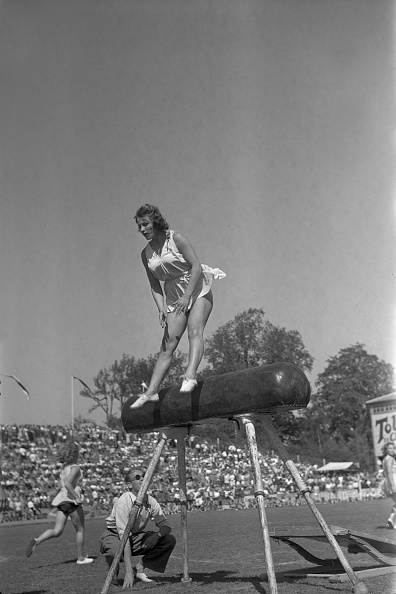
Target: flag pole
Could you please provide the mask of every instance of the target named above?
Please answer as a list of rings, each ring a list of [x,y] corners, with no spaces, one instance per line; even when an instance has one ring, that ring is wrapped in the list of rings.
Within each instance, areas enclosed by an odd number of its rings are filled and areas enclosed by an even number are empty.
[[[74,420],[74,386],[73,381],[74,379],[78,380],[87,391],[92,395],[92,391],[88,385],[82,380],[78,377],[73,375],[71,375],[71,415],[72,417],[71,424],[73,435],[74,433],[74,429],[75,425]]]
[[[74,397],[73,380],[74,378],[72,374],[71,376],[71,426],[73,436],[74,434]]]

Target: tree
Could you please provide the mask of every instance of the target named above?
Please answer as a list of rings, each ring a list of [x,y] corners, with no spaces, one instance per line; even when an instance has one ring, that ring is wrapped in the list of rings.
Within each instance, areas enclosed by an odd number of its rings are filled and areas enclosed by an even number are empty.
[[[100,370],[93,381],[96,390],[92,391],[85,388],[80,392],[81,396],[91,399],[95,403],[90,407],[89,412],[100,409],[105,413],[106,423],[109,427],[119,425],[119,412],[126,400],[134,394],[139,394],[142,390],[142,382],[149,383],[157,357],[150,355],[146,358],[136,359],[124,353],[120,361],[116,361],[107,369]],[[178,383],[185,367],[186,355],[176,350],[170,372],[161,387],[165,387]]]
[[[92,379],[95,387],[94,391],[85,388],[79,392],[81,396],[91,399],[94,403],[89,409],[89,413],[90,413],[100,408],[105,413],[106,419],[106,425],[111,426],[115,411],[116,401],[120,399],[120,389],[118,384],[121,374],[120,366],[117,361],[108,369],[103,369],[98,372],[97,376]]]
[[[79,416],[74,418],[74,426],[76,430],[76,431],[80,431],[83,426],[86,425],[96,426],[96,423],[91,419],[84,417],[80,414]]]
[[[263,318],[264,314],[263,310],[254,309],[250,309],[246,311],[236,315],[235,318],[224,325],[219,327],[206,342],[205,349],[205,358],[210,363],[212,370],[219,374],[255,366],[260,365],[260,336],[263,331]]]
[[[391,365],[368,353],[363,344],[356,344],[340,350],[338,354],[327,361],[327,366],[323,372],[319,374],[316,383],[317,391],[312,398],[312,407],[307,418],[320,434],[318,438],[318,447],[323,450],[329,438],[339,444],[342,450],[346,444],[363,465],[370,457],[371,443],[371,434],[369,413],[365,406],[366,400],[390,393],[394,388],[394,371]]]
[[[314,397],[315,406],[321,408],[321,413],[325,415],[328,430],[335,437],[341,437],[347,441],[355,436],[357,430],[370,432],[369,415],[364,405],[366,400],[392,392],[394,387],[394,371],[391,365],[382,361],[375,355],[368,354],[364,345],[358,343],[352,346],[340,350],[338,354],[327,361],[328,365],[323,372],[319,375],[315,384],[318,389]]]
[[[210,366],[204,370],[203,375],[219,374],[264,364],[269,364],[277,362],[290,362],[309,372],[312,368],[314,359],[305,348],[300,333],[295,330],[291,331],[275,326],[268,321],[264,321],[264,310],[251,308],[246,311],[236,315],[234,319],[217,329],[210,338],[206,339],[205,356]]]

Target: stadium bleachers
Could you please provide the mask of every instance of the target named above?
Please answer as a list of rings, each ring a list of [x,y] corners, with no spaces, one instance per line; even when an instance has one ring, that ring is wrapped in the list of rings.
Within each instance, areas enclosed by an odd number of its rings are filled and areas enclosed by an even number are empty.
[[[19,425],[1,426],[2,436],[2,485],[8,495],[10,508],[1,521],[32,519],[46,516],[51,508],[51,502],[57,491],[61,464],[57,461],[60,448],[71,436],[71,426]],[[84,507],[93,516],[107,513],[111,508],[114,500],[123,491],[123,478],[126,470],[133,465],[147,467],[158,439],[158,433],[125,435],[122,431],[85,423],[75,431],[74,438],[80,445],[80,464],[83,471]],[[225,444],[213,443],[191,435],[187,441],[186,454],[188,511],[206,511],[214,509],[243,509],[255,506],[253,479],[247,447],[241,449],[231,443]],[[306,463],[298,463],[299,471],[318,501],[329,502],[355,498],[359,488],[359,497],[370,498],[379,496],[379,481],[364,475],[327,475],[317,472],[317,467]],[[303,505],[291,476],[279,458],[271,452],[259,452],[267,505]],[[170,439],[161,459],[160,465],[149,490],[159,501],[168,514],[177,513],[179,497],[176,444]]]

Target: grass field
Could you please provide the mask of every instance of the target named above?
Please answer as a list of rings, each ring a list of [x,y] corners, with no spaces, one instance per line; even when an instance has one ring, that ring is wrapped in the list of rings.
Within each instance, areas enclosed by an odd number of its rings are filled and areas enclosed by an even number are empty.
[[[261,577],[265,570],[264,546],[257,510],[236,511],[229,510],[220,512],[192,513],[188,515],[189,539],[189,570],[192,580],[190,584],[182,583],[183,565],[179,516],[170,516],[170,522],[178,542],[164,575],[146,572],[157,580],[154,585],[138,583],[132,590],[157,590],[165,594],[186,592],[208,594],[226,594],[236,592],[270,594],[269,584]],[[62,536],[44,543],[34,553],[30,559],[25,558],[25,549],[28,541],[45,530],[48,524],[31,522],[23,525],[0,527],[0,594],[101,594],[108,567],[98,551],[99,537],[104,528],[104,520],[94,519],[86,522],[86,553],[95,558],[94,563],[84,566],[76,566],[75,531],[69,522]],[[313,565],[304,560],[298,553],[285,544],[272,541],[272,550],[279,594],[327,594],[352,591],[351,582],[331,584],[328,579],[312,577],[290,578],[285,575],[287,571],[304,568],[312,569]],[[386,530],[385,523],[390,507],[390,500],[324,505],[318,507],[328,523],[396,540],[396,533]],[[267,508],[268,527],[313,526],[317,525],[308,506]],[[363,578],[370,594],[396,594],[396,577],[384,576]],[[367,554],[351,555],[344,550],[353,568],[380,566]],[[334,554],[329,545],[314,542],[309,545],[312,552],[319,557],[333,558]],[[121,579],[119,586],[111,586],[110,593],[123,592]]]

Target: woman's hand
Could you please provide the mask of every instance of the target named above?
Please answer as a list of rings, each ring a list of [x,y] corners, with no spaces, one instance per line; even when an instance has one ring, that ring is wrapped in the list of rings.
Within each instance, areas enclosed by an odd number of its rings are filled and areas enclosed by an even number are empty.
[[[182,313],[187,313],[191,298],[189,296],[183,295],[173,304],[174,308],[174,311],[175,315],[179,315]]]
[[[164,328],[166,325],[167,319],[167,315],[165,311],[160,311],[159,314],[159,319],[161,327]]]

